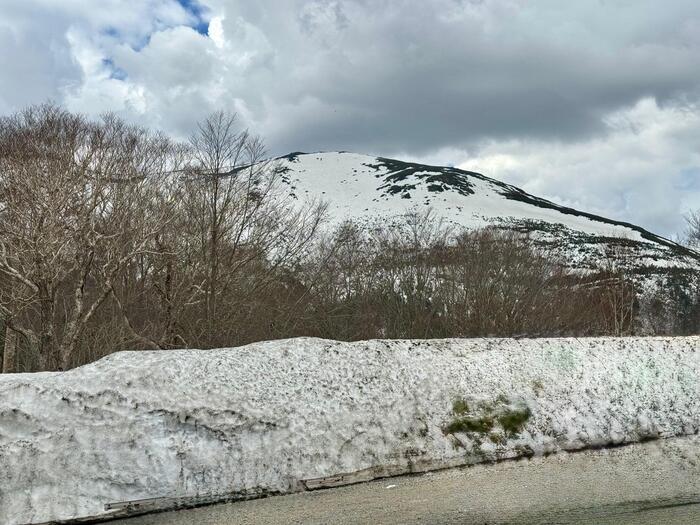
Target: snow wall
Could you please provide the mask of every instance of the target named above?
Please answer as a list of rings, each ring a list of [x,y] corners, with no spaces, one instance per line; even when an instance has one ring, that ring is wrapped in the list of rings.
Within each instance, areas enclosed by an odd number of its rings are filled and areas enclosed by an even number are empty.
[[[371,341],[351,343],[314,339],[280,340],[231,349],[122,352],[70,372],[0,375],[0,523],[27,523],[105,514],[105,504],[155,497],[185,498],[209,495],[282,493],[314,487],[319,479],[356,472],[360,479],[518,457],[697,433],[700,427],[700,337],[684,338],[503,339]]]

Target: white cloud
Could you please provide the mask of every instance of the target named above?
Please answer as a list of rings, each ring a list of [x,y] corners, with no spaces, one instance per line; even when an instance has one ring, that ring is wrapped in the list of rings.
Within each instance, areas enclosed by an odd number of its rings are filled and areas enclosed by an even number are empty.
[[[221,49],[225,47],[226,45],[225,33],[223,27],[223,17],[219,16],[215,16],[210,20],[208,27],[208,35],[212,40],[217,47]]]
[[[274,155],[294,150],[341,149],[426,160],[437,164],[460,163],[564,203],[641,224],[667,234],[679,229],[681,209],[699,205],[700,188],[697,149],[700,80],[700,5],[694,0],[584,3],[513,0],[375,0],[291,0],[279,3],[248,0],[160,0],[91,2],[87,0],[10,0],[0,13],[0,113],[52,98],[88,114],[114,109],[128,119],[184,137],[205,114],[218,108],[237,110],[243,122],[265,137]]]
[[[661,108],[653,98],[644,98],[633,106],[615,112],[605,118],[607,129],[603,135],[571,143],[516,140],[484,144],[477,154],[459,164],[464,169],[477,170],[485,174],[514,184],[534,194],[548,198],[563,204],[623,220],[628,220],[669,235],[682,229],[682,212],[700,207],[700,194],[687,177],[700,177],[700,150],[696,146],[700,131],[700,112],[696,106],[667,105]]]

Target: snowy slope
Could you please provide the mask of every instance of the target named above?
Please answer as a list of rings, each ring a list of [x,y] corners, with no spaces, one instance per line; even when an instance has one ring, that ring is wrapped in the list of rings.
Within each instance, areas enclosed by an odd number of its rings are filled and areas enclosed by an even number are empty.
[[[292,194],[300,199],[315,198],[328,202],[331,224],[337,224],[346,219],[353,219],[370,227],[375,224],[396,224],[406,212],[430,210],[447,224],[469,228],[492,226],[506,227],[530,234],[534,242],[544,249],[551,250],[575,267],[587,269],[598,267],[605,254],[615,250],[618,259],[624,255],[624,266],[642,274],[650,268],[662,272],[669,268],[700,270],[700,255],[632,224],[612,220],[564,207],[528,194],[520,189],[480,174],[447,167],[437,167],[349,153],[330,152],[309,154],[295,153],[278,159],[280,171]]]
[[[536,454],[696,433],[700,428],[700,338],[603,338],[599,339],[376,341],[349,343],[312,339],[274,341],[225,350],[187,350],[117,353],[90,365],[62,373],[0,375],[0,524],[24,523],[102,514],[107,503],[156,497],[192,497],[216,494],[302,491],[305,480],[361,471],[367,476],[410,472]]]

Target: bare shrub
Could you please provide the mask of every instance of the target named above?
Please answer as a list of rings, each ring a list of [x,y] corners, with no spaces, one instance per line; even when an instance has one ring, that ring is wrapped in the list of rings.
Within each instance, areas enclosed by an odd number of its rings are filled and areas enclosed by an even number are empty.
[[[593,335],[611,332],[615,326],[614,312],[609,309],[605,301],[611,294],[607,284],[594,275],[580,277],[566,270],[564,265],[535,250],[527,238],[518,234],[493,229],[470,232],[455,232],[426,215],[410,214],[404,224],[367,230],[351,223],[344,223],[324,244],[311,272],[303,280],[312,284],[313,292],[305,305],[307,322],[297,324],[296,336],[300,333],[343,339],[427,337],[519,336]]]

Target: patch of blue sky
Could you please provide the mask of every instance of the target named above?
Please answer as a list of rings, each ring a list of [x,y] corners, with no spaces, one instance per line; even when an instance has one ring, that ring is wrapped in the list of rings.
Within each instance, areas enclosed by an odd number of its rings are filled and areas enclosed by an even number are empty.
[[[100,31],[101,35],[111,38],[119,43],[123,43],[129,45],[134,51],[139,51],[145,47],[150,41],[150,34],[144,34],[134,31],[125,31],[113,26],[108,26]],[[163,29],[158,25],[163,25],[156,19],[155,24],[158,30]]]
[[[177,0],[180,5],[192,16],[195,22],[189,26],[199,33],[206,36],[208,34],[209,16],[209,11],[207,7],[202,5],[196,0]]]
[[[109,26],[101,30],[101,34],[122,43],[129,45],[133,50],[138,52],[148,45],[153,33],[167,29],[170,25],[157,18],[152,21],[152,32],[145,34],[122,30],[114,26]],[[208,36],[208,31],[210,12],[208,8],[200,3],[196,0],[176,0],[189,16],[190,21],[186,25],[204,36]],[[126,74],[110,63],[109,66],[114,72],[115,78],[121,78]]]
[[[103,65],[108,69],[110,78],[118,80],[126,80],[128,76],[126,72],[115,64],[111,58],[104,58],[102,61]]]
[[[117,39],[120,39],[121,35],[121,34],[117,28],[112,26],[110,26],[102,30],[102,33],[107,36]]]
[[[686,191],[700,191],[700,166],[696,166],[685,169],[680,172],[680,181],[676,184],[677,188]]]

